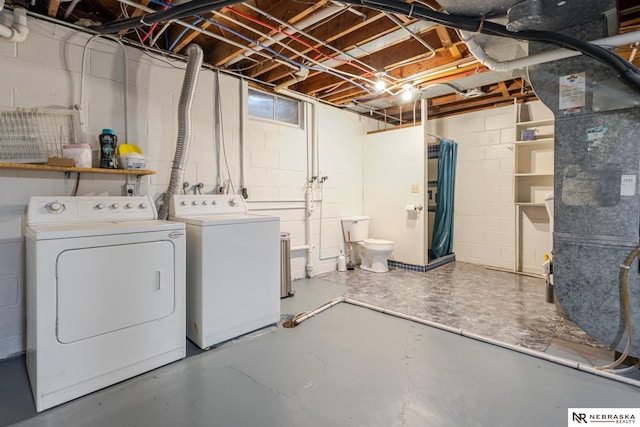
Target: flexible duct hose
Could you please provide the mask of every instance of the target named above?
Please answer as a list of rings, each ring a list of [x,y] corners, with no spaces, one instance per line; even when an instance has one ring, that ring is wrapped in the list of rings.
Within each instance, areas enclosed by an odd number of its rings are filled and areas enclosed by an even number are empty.
[[[628,274],[630,266],[634,259],[640,255],[640,247],[639,247],[629,254],[622,265],[620,265],[620,272],[619,276],[621,291],[620,300],[624,314],[627,332],[627,343],[624,351],[618,359],[606,366],[598,367],[601,370],[610,370],[621,364],[629,355],[632,347],[632,321],[629,307],[627,283]]]
[[[192,125],[191,110],[198,76],[203,60],[203,52],[200,46],[196,44],[190,44],[187,48],[188,60],[178,107],[178,133],[175,153],[169,185],[163,197],[162,204],[158,213],[158,218],[165,221],[168,217],[169,207],[172,195],[175,194],[179,183],[183,180],[184,168],[188,155],[188,151],[192,136]]]

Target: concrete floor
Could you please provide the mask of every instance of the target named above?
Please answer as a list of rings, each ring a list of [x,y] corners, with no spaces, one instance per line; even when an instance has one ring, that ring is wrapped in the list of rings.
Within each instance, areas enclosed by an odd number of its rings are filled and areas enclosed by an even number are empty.
[[[271,327],[205,352],[191,346],[187,358],[39,414],[35,413],[22,357],[0,362],[0,425],[39,426],[279,426],[513,426],[566,426],[568,407],[638,407],[640,388],[597,376],[435,328],[348,304],[339,304],[293,328]],[[295,296],[282,301],[283,318],[312,309],[351,290],[349,286],[318,278],[293,282]]]

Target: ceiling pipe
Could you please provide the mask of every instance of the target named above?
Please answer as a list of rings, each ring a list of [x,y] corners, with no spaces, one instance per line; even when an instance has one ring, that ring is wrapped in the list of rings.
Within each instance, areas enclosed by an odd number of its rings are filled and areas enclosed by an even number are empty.
[[[81,0],[72,0],[70,4],[65,12],[64,17],[64,19],[68,19],[71,14],[77,5],[80,1]]]
[[[431,52],[431,55],[424,59],[430,59],[436,55],[436,50],[431,46],[427,43],[415,33],[409,29],[398,19],[389,12],[383,12],[388,19],[389,19],[400,28],[425,47]]]
[[[320,40],[309,34],[302,31],[295,26],[292,25],[285,21],[281,20],[276,17],[265,12],[247,3],[242,3],[247,7],[263,15],[268,18],[273,20],[281,25],[283,25],[301,34],[317,43],[334,51],[339,54],[347,57],[349,59],[343,59],[348,61],[352,60],[371,70],[373,72],[377,71],[375,68],[353,56],[348,53],[338,49],[329,44],[324,41]],[[323,17],[323,18],[314,23],[320,22],[322,19],[326,19],[333,15]],[[337,12],[332,15],[338,14]],[[337,55],[336,58],[340,58]],[[309,27],[310,25],[306,26]]]
[[[298,72],[293,75],[292,79],[286,81],[282,83],[275,86],[274,91],[278,93],[281,93],[288,89],[293,84],[300,82],[304,80],[308,77],[309,73],[309,68],[304,68]]]
[[[246,51],[250,51],[268,60],[272,60],[288,67],[298,69],[293,65],[281,60],[275,59],[272,56],[254,49],[219,35],[183,21],[176,19],[173,22],[184,27],[208,36],[220,41],[227,43],[233,46]],[[155,12],[153,9],[134,2],[130,0],[118,0],[120,3],[137,8],[149,13]],[[104,32],[98,31],[100,33],[108,33],[108,31]],[[102,28],[99,25],[96,29]]]
[[[406,34],[404,30],[398,29],[379,38],[358,46],[356,46],[346,52],[345,55],[356,56],[351,53],[358,51],[362,55],[369,55],[374,52],[378,51],[397,43],[406,38]],[[436,24],[426,21],[418,21],[404,27],[414,33],[418,33],[433,27]],[[339,63],[337,60],[329,60],[324,62],[325,65],[332,66]],[[395,79],[391,76],[387,75],[388,78]],[[340,55],[337,59],[342,59]],[[376,73],[381,70],[375,70]]]
[[[303,30],[325,19],[327,19],[345,10],[348,6],[330,6],[307,18],[296,24],[294,31],[304,34],[302,30]],[[288,37],[282,33],[278,33],[270,37],[274,41],[265,41],[261,43],[264,46],[270,46],[277,41],[280,41]],[[226,68],[244,59],[243,55],[238,55],[228,61],[222,66]],[[243,3],[243,5],[248,7],[255,11],[250,4]],[[259,46],[253,49],[262,50]],[[265,15],[266,17],[271,18],[271,16]],[[259,13],[264,14],[261,10]]]
[[[466,44],[473,56],[477,58],[480,63],[495,71],[510,71],[544,63],[568,58],[581,55],[583,53],[576,51],[562,48],[508,61],[499,61],[489,56],[480,45],[478,45],[474,39],[474,33],[464,31],[460,31],[460,38]],[[636,31],[592,41],[590,43],[606,48],[613,47],[619,47],[625,45],[631,45],[640,41],[640,31]]]
[[[487,35],[546,43],[579,51],[609,67],[617,76],[621,80],[635,91],[640,93],[640,70],[614,53],[597,45],[577,39],[563,33],[537,30],[526,30],[515,33],[507,30],[505,26],[488,20],[483,17],[474,17],[448,14],[410,3],[398,0],[343,0],[344,3],[373,8],[378,10],[401,14],[414,18],[431,21],[441,25],[467,31],[480,32]],[[99,26],[94,26],[90,29],[102,34],[116,32],[171,19],[178,19],[214,9],[236,4],[239,0],[193,0],[169,10],[151,13],[140,17],[134,17],[115,21]]]
[[[0,37],[8,41],[17,43],[25,41],[29,31],[27,24],[26,8],[14,4],[12,18],[8,11],[4,10],[0,6]],[[4,7],[4,0],[1,0]]]

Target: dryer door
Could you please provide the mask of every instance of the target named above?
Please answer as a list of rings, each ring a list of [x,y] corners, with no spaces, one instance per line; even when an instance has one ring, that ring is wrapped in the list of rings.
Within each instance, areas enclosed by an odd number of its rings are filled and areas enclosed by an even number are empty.
[[[66,250],[57,257],[57,340],[62,343],[69,343],[119,330],[168,316],[175,311],[174,245],[169,240]]]

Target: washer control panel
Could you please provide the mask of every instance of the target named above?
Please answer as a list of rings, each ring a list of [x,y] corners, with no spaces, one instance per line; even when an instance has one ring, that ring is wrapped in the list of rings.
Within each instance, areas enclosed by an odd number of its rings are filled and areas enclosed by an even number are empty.
[[[211,195],[173,195],[169,211],[171,216],[177,217],[184,216],[212,215],[223,214],[243,214],[247,213],[247,207],[245,201],[241,195],[219,194]]]
[[[96,196],[62,197],[46,196],[30,197],[27,216],[27,224],[60,224],[111,221],[147,220],[157,219],[157,214],[154,204],[148,196],[137,196],[133,197],[121,196],[108,196],[104,197]]]

